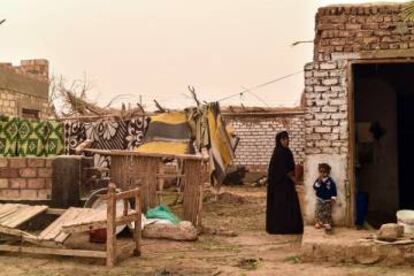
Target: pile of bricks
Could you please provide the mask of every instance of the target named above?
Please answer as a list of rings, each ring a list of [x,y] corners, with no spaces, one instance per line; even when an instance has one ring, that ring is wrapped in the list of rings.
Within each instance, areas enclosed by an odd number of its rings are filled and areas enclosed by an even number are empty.
[[[291,139],[290,147],[295,157],[295,162],[299,164],[303,163],[305,153],[304,150],[305,143],[304,122],[304,113],[300,114],[270,114],[265,116],[250,114],[246,116],[234,114],[225,116],[226,122],[232,124],[235,129],[236,134],[240,140],[236,152],[236,157],[235,164],[244,166],[251,171],[257,171],[266,172],[275,144],[275,139],[276,133],[285,130],[289,132]]]
[[[0,159],[0,200],[49,200],[51,195],[52,175],[52,164],[53,158],[35,158],[13,157],[4,157]]]

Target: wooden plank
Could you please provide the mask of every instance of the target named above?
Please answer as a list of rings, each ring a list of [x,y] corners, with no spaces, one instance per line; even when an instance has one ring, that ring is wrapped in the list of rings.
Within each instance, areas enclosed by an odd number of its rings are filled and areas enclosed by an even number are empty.
[[[0,216],[0,226],[2,222],[2,221],[6,220],[8,216],[12,214],[18,210],[19,206],[20,205],[14,204],[10,204],[12,205],[7,206],[4,211]]]
[[[135,198],[135,211],[137,214],[138,215],[137,220],[135,220],[134,236],[133,236],[135,244],[135,248],[134,253],[135,256],[140,256],[141,254],[141,205],[140,201],[141,201],[140,195],[137,194]]]
[[[81,209],[82,208],[78,208],[70,207],[63,215],[58,218],[44,230],[40,233],[39,238],[43,240],[52,240],[58,235],[61,230],[61,228],[62,224],[78,215],[77,209]]]
[[[64,249],[56,248],[38,247],[20,246],[8,245],[0,245],[0,251],[13,252],[29,253],[36,254],[59,255],[66,256],[87,257],[94,258],[106,258],[106,252],[102,251],[85,250],[73,249]]]
[[[0,218],[4,216],[4,214],[9,212],[10,210],[15,208],[18,205],[16,204],[2,204],[0,210]]]
[[[88,217],[96,212],[96,210],[87,208],[82,209],[78,210],[78,215],[77,217],[73,219],[73,221],[82,220],[86,219]],[[60,231],[56,237],[55,236],[54,241],[58,244],[63,244],[70,235],[70,233],[67,233],[61,230],[64,224],[62,224]]]
[[[116,200],[120,200],[125,199],[134,198],[137,193],[139,194],[140,190],[139,188],[135,188],[135,189],[129,191],[121,192],[120,192],[115,195]],[[103,195],[99,197],[105,200],[107,200],[108,199],[108,195]]]
[[[131,156],[136,157],[162,158],[178,159],[185,160],[199,160],[208,161],[208,158],[206,158],[200,155],[182,154],[177,154],[155,153],[145,153],[133,151],[121,150],[106,150],[92,149],[88,148],[83,150],[86,152],[97,153],[97,154],[115,156],[120,156],[127,157]]]
[[[69,224],[62,225],[62,231],[69,234],[76,233],[86,232],[88,231],[106,228],[107,224],[107,220],[105,218],[104,220],[79,223],[74,224],[68,223]],[[126,216],[117,217],[114,223],[115,223],[116,226],[123,225],[127,224],[134,221],[138,219],[139,215],[136,211],[132,211]]]
[[[52,208],[48,208],[46,211],[46,214],[55,215],[61,215],[67,211],[67,209]]]
[[[44,212],[48,209],[48,206],[42,205],[38,206],[27,206],[24,208],[22,208],[22,212],[20,213],[18,218],[12,221],[6,223],[6,226],[13,228],[15,228],[21,225],[27,221],[40,214]]]
[[[2,219],[0,224],[1,224],[2,226],[9,227],[9,224],[15,221],[19,222],[19,218],[27,212],[30,213],[31,211],[27,209],[23,206],[18,206],[16,210],[12,213]]]
[[[156,174],[157,178],[182,178],[186,176],[182,174],[157,174],[157,176]]]
[[[186,160],[184,164],[185,175],[186,175],[185,179],[183,200],[184,216],[184,220],[190,221],[196,226],[200,225],[200,214],[201,194],[200,190],[201,190],[202,179],[200,179],[200,174],[202,171],[202,163],[199,161],[190,160]]]
[[[116,241],[116,226],[115,224],[116,214],[115,185],[113,184],[109,184],[108,189],[108,195],[109,197],[107,201],[107,225],[106,230],[107,228],[106,257],[106,263],[108,267],[112,267],[115,265],[117,256]]]
[[[33,239],[37,239],[37,237],[27,232],[17,229],[9,228],[1,226],[0,227],[0,233],[7,235],[19,237],[25,237]]]

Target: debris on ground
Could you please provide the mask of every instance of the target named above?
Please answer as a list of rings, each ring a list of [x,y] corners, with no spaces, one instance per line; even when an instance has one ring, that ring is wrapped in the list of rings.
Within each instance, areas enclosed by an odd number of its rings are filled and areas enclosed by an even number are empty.
[[[144,238],[165,239],[180,241],[193,241],[197,240],[198,236],[198,232],[191,222],[183,221],[176,225],[169,223],[153,223],[145,226],[142,234]]]
[[[235,167],[230,167],[228,171],[224,180],[223,179],[223,184],[226,185],[243,185],[245,176],[248,171],[245,166],[233,166]]]
[[[239,234],[234,231],[226,229],[223,227],[216,228],[206,227],[202,227],[201,232],[203,234],[214,235],[230,237],[235,237]]]
[[[384,241],[392,242],[395,241],[403,236],[404,230],[403,226],[395,223],[388,223],[382,225],[378,232],[377,239]]]
[[[244,258],[240,259],[237,266],[240,268],[247,270],[255,270],[258,268],[260,261],[260,259],[250,258]]]
[[[249,202],[246,197],[241,196],[233,193],[225,192],[215,195],[214,193],[209,190],[208,190],[204,192],[204,202],[216,201],[220,203],[239,204],[245,204]]]

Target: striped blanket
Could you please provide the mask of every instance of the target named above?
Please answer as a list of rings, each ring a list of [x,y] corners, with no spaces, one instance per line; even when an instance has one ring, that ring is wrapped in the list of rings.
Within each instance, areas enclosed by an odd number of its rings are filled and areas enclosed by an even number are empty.
[[[191,144],[191,131],[185,112],[169,112],[160,114],[152,116],[144,139],[144,143],[135,150],[139,152],[152,153],[186,154],[193,153],[194,150]]]

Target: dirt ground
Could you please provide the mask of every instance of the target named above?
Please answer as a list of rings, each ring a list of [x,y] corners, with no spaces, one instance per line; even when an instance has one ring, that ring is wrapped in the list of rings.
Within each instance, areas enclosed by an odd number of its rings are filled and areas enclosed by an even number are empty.
[[[219,227],[239,233],[236,237],[213,235],[202,235],[197,242],[175,242],[163,240],[143,240],[142,257],[134,257],[124,260],[115,268],[109,269],[104,266],[103,261],[68,257],[49,257],[32,255],[0,254],[0,275],[66,275],[71,276],[94,275],[296,275],[414,275],[414,267],[396,267],[368,266],[345,264],[311,263],[302,263],[300,259],[300,236],[275,236],[267,235],[264,230],[265,189],[250,187],[231,187],[224,190],[225,194],[215,201],[210,198],[204,203],[203,216],[203,225],[211,227]]]

